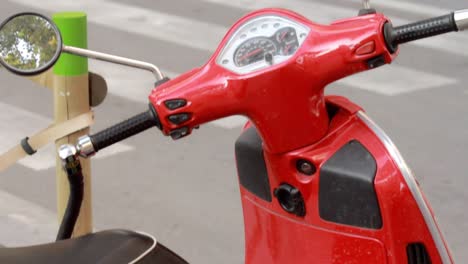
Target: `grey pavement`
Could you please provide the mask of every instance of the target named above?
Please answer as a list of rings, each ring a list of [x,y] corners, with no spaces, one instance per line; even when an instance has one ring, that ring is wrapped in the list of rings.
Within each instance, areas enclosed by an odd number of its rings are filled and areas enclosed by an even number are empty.
[[[154,130],[126,140],[122,146],[108,156],[93,161],[93,183],[94,220],[96,229],[125,228],[149,232],[192,263],[242,263],[244,251],[242,213],[234,157],[234,142],[239,134],[242,119],[228,119],[223,121],[204,125],[189,137],[175,142]],[[468,262],[467,242],[465,238],[468,232],[467,193],[468,179],[468,90],[467,86],[468,58],[466,48],[468,32],[457,35],[444,36],[403,47],[396,63],[364,76],[357,76],[329,86],[326,93],[343,95],[363,106],[371,117],[391,136],[416,175],[437,216],[440,225],[458,263]],[[341,17],[354,15],[359,7],[359,1],[332,0],[327,2],[302,0],[281,1],[211,0],[192,1],[188,0],[156,1],[134,0],[76,0],[72,1],[44,0],[11,0],[2,2],[0,20],[16,12],[31,10],[47,14],[62,10],[85,10],[89,15],[89,48],[155,63],[173,76],[203,64],[207,60],[229,26],[253,8],[269,5],[275,6],[282,5],[302,13],[312,20],[325,23]],[[0,244],[8,246],[42,242],[54,236],[55,186],[54,168],[38,168],[36,160],[28,160],[1,174],[0,183]],[[52,96],[50,91],[4,71],[0,71],[0,122],[0,149],[13,145],[29,133],[46,126],[52,115]],[[89,69],[102,74],[109,80],[110,94],[104,103],[96,109],[95,131],[146,109],[146,98],[153,82],[150,74],[102,63],[92,62]],[[468,7],[467,1],[448,0],[387,1],[379,0],[374,4],[395,21],[409,21],[424,18],[440,11],[441,16],[447,10]],[[49,149],[40,154],[44,159],[53,154],[53,150]],[[18,122],[6,123],[7,117],[18,117]],[[196,25],[212,26],[208,28],[199,28],[199,36],[194,29]],[[176,34],[192,36],[193,39],[175,38]],[[27,237],[14,236],[15,230],[20,234],[31,234]],[[172,36],[165,36],[160,30],[165,30]],[[52,224],[43,224],[48,218]]]

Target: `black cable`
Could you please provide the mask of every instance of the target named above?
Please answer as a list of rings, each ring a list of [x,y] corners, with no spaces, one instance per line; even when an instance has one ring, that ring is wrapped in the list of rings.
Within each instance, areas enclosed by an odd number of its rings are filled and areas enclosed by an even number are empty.
[[[84,193],[84,181],[81,166],[77,157],[75,162],[67,162],[66,168],[70,190],[70,193],[67,205],[57,236],[56,241],[67,239],[71,238],[75,225],[79,215]]]

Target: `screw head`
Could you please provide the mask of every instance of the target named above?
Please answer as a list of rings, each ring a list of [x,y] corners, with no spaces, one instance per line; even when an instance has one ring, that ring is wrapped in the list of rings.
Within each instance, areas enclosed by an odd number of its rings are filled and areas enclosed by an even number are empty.
[[[316,167],[310,162],[306,160],[301,159],[296,162],[296,167],[299,172],[309,176],[314,174],[316,171]]]

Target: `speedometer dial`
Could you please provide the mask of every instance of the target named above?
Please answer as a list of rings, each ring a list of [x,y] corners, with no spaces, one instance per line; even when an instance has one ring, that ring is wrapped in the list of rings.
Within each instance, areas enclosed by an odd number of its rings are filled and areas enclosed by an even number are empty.
[[[237,49],[234,55],[234,61],[237,67],[241,67],[252,64],[259,61],[264,60],[266,56],[268,58],[267,54],[274,55],[276,54],[277,50],[276,44],[268,38],[262,37],[257,37],[248,40],[241,44]]]
[[[222,67],[238,74],[245,74],[276,65],[280,64],[292,58],[296,53],[304,42],[309,37],[310,28],[296,21],[285,16],[271,15],[266,14],[256,17],[250,19],[236,29],[220,52],[216,59],[216,63]]]

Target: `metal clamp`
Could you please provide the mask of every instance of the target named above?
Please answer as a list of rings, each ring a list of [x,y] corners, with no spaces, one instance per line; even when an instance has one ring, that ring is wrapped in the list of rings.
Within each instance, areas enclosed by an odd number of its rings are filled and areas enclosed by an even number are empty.
[[[88,158],[92,156],[96,153],[95,149],[90,137],[86,135],[79,138],[77,143],[76,146],[77,151],[80,156],[84,158]]]

